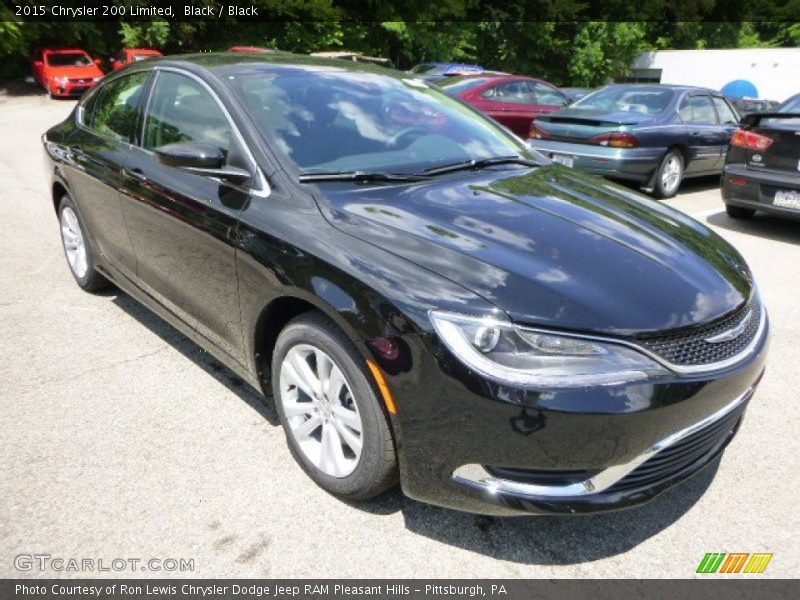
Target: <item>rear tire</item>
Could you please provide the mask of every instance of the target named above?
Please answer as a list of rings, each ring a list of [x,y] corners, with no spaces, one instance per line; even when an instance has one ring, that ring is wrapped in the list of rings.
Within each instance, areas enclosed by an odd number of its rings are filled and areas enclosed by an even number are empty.
[[[328,492],[349,500],[365,500],[376,497],[398,481],[395,447],[388,422],[363,358],[354,345],[336,325],[319,312],[308,312],[289,322],[279,335],[272,358],[272,386],[276,409],[287,439],[287,443],[296,461],[317,484]]]
[[[755,214],[756,210],[753,209],[726,204],[725,209],[728,216],[733,219],[747,219],[752,218]]]
[[[683,154],[679,151],[674,149],[667,152],[663,159],[656,173],[654,192],[655,197],[662,199],[670,198],[675,196],[681,184],[684,172],[684,161]]]
[[[94,251],[84,225],[73,202],[69,196],[65,195],[61,199],[58,209],[59,220],[62,244],[69,268],[78,285],[85,291],[90,292],[98,291],[109,286],[110,282],[96,270],[96,260]]]

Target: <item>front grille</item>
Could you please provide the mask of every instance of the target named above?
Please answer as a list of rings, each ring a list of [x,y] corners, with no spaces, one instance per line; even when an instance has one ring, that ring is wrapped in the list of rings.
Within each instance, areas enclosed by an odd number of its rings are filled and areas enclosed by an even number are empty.
[[[751,298],[749,302],[729,315],[715,322],[687,333],[677,333],[655,337],[639,337],[635,342],[645,349],[674,365],[687,366],[707,365],[720,362],[734,357],[743,352],[754,339],[758,331],[761,319],[761,307],[757,300]],[[738,326],[749,313],[750,320],[742,333],[733,339],[714,343],[708,342],[707,339]]]
[[[742,404],[717,421],[665,448],[643,463],[630,473],[607,490],[611,492],[625,491],[654,485],[714,455],[721,450],[730,439],[737,429],[745,409],[746,403]]]
[[[71,78],[67,80],[70,82],[68,83],[75,84],[87,84],[92,82],[92,78]]]

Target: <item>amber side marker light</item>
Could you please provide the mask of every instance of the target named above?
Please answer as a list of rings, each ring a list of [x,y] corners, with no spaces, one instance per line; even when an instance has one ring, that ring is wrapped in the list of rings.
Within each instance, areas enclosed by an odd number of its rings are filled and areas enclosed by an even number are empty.
[[[367,364],[378,386],[389,414],[397,415],[397,410],[391,391],[380,367],[371,360],[366,360]]]

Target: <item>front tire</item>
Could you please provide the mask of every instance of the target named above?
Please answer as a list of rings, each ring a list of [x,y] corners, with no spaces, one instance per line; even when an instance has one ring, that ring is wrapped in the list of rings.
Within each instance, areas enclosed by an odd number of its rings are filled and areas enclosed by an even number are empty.
[[[78,211],[70,197],[65,195],[61,200],[58,210],[62,244],[69,268],[78,285],[85,291],[92,292],[108,287],[109,281],[96,270],[96,261],[93,249],[90,241],[86,234],[86,230],[78,215]]]
[[[684,161],[683,154],[677,150],[670,150],[665,155],[657,171],[654,191],[655,197],[663,199],[670,198],[675,196],[682,181],[684,170]]]
[[[308,475],[325,490],[348,500],[365,500],[375,497],[397,482],[397,469],[394,445],[388,422],[371,381],[364,361],[351,341],[327,317],[312,311],[293,319],[283,330],[277,340],[272,361],[272,385],[276,408],[294,458]]]
[[[754,216],[756,211],[753,209],[726,204],[725,209],[728,216],[733,219],[748,219]]]

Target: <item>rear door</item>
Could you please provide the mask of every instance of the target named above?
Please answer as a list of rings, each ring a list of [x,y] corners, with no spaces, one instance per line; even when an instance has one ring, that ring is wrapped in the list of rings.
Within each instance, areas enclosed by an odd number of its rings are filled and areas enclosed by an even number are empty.
[[[192,141],[212,144],[221,149],[229,165],[257,172],[227,112],[212,90],[192,75],[159,68],[147,103],[141,144],[132,150],[123,182],[123,207],[137,258],[137,276],[141,285],[171,311],[237,360],[244,361],[235,255],[239,213],[251,199],[250,188],[162,164],[156,157],[153,149],[170,143]]]
[[[687,145],[689,149],[689,159],[684,172],[697,174],[714,172],[722,159],[722,151],[724,146],[716,111],[710,95],[702,93],[691,93],[684,96],[679,105],[678,113],[687,130]]]

